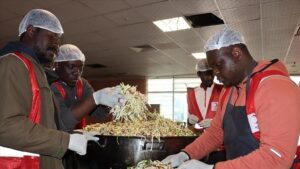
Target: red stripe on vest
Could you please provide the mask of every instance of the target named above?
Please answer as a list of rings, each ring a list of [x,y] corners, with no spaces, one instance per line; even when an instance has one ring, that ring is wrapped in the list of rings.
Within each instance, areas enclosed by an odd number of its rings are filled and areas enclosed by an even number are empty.
[[[268,77],[268,76],[277,75],[287,76],[287,74],[282,72],[283,71],[273,70],[268,70],[270,71],[265,71],[257,73],[254,77],[252,77],[250,84],[249,90],[247,98],[246,107],[247,115],[251,114],[252,113],[256,114],[256,110],[254,105],[254,101],[255,93],[262,79]],[[252,133],[257,140],[260,140],[260,132],[258,131]]]
[[[55,87],[56,87],[64,100],[66,99],[66,93],[64,89],[59,82],[54,82]]]
[[[223,87],[223,86],[216,84],[215,84],[210,98],[207,110],[207,113],[205,118],[208,119],[206,118],[212,119],[215,115],[216,114],[216,110],[214,111],[212,111],[212,107],[211,106],[213,105],[211,105],[213,101],[218,102],[220,93]]]
[[[81,79],[79,80],[77,80],[76,85],[76,95],[79,100],[82,96],[83,90],[83,84]],[[80,129],[84,128],[87,124],[86,119],[87,118],[82,118],[81,122],[78,124],[77,124],[75,128]]]
[[[215,115],[215,111],[212,111],[211,108],[211,102],[215,101],[216,102],[217,102],[219,98],[219,94],[222,89],[222,86],[220,85],[215,84],[212,91],[209,102],[206,115],[205,117],[202,117],[202,115],[200,110],[196,99],[195,92],[194,88],[192,88],[187,91],[187,95],[188,99],[187,101],[188,103],[189,113],[196,115],[199,119],[199,121],[203,121],[201,120],[209,118],[212,119]]]
[[[30,112],[28,116],[29,119],[34,123],[39,124],[40,122],[40,107],[41,103],[40,96],[40,90],[38,85],[33,67],[33,66],[30,60],[25,57],[20,53],[16,52],[17,53],[14,53],[18,59],[19,59],[24,63],[28,70],[30,79],[32,94],[32,103]],[[39,169],[40,158],[35,156],[25,156],[23,157],[0,157],[0,168],[3,169]]]
[[[33,123],[39,124],[40,122],[40,91],[36,78],[35,73],[33,69],[32,63],[26,58],[22,55],[19,53],[17,52],[15,53],[18,58],[23,61],[23,62],[26,66],[29,72],[30,79],[32,90],[32,102],[31,109],[30,113],[28,117]]]
[[[76,95],[77,99],[80,99],[82,97],[83,89],[83,84],[81,79],[79,79],[78,81],[77,79],[76,86]],[[54,82],[55,87],[56,87],[64,100],[68,97],[67,96],[65,90],[59,82]],[[86,126],[86,120],[85,118],[81,118],[83,119],[74,127],[77,129],[81,129]]]

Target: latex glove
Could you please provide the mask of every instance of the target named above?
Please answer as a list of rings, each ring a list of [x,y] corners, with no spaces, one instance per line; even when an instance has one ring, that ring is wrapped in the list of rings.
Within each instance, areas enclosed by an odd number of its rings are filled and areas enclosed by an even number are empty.
[[[123,94],[121,94],[121,89],[118,87],[108,87],[110,88],[105,88],[97,91],[93,93],[93,97],[95,101],[95,102],[98,106],[99,104],[104,105],[111,107],[114,107],[116,105],[120,105],[124,104],[125,100],[125,98]]]
[[[86,132],[88,131],[83,131],[83,133],[82,134],[86,136],[86,137],[98,135],[101,133],[94,131]],[[97,139],[96,141],[98,141]]]
[[[87,143],[89,140],[98,141],[99,139],[98,137],[90,136],[91,135],[75,134],[70,134],[70,139],[68,147],[68,149],[73,151],[80,155],[84,155],[86,154],[87,144]]]
[[[199,123],[200,127],[206,128],[210,127],[212,119],[205,119],[203,120]]]
[[[209,165],[200,161],[194,159],[192,160],[187,161],[180,165],[177,169],[213,169],[214,165]]]
[[[167,157],[163,160],[161,161],[166,164],[170,164],[173,168],[178,166],[182,164],[184,161],[189,160],[189,156],[184,152],[180,152],[180,153],[172,155],[171,155]]]
[[[189,114],[188,117],[188,123],[192,125],[196,124],[198,122],[199,118],[196,116],[192,114]]]

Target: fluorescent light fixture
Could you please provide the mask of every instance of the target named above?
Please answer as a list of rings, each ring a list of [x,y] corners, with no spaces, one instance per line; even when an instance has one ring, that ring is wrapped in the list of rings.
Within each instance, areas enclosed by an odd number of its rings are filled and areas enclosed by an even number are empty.
[[[206,54],[204,52],[201,52],[197,53],[192,53],[193,56],[197,59],[202,59],[206,58]]]
[[[168,32],[181,30],[186,29],[190,29],[191,27],[183,17],[175,17],[177,18],[173,18],[167,19],[154,21],[153,23],[164,32]]]

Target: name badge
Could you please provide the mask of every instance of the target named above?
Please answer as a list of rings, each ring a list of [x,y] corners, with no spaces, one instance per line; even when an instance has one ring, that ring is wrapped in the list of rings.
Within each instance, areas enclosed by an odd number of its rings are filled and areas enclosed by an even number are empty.
[[[211,111],[216,111],[218,106],[218,102],[211,102]]]

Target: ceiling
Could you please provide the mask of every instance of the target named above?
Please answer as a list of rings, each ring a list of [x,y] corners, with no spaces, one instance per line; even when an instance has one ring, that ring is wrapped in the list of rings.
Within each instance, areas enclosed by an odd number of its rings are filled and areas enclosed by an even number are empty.
[[[242,33],[253,57],[258,60],[278,58],[285,62],[291,74],[300,74],[300,36],[295,36],[300,24],[300,0],[25,0],[0,0],[0,47],[4,46],[6,42],[18,39],[18,26],[22,18],[30,9],[41,8],[49,10],[59,18],[65,31],[62,42],[75,44],[84,52],[87,58],[87,64],[101,64],[107,67],[98,69],[86,67],[84,71],[84,77],[91,78],[128,76],[162,77],[169,76],[177,76],[194,75],[196,60],[190,53],[203,51],[203,47],[207,39],[217,31],[227,25]],[[173,32],[163,33],[151,21],[187,15],[199,14],[210,12],[223,19],[225,25],[220,25],[195,28]],[[150,45],[156,49],[138,53],[128,48],[139,45]]]

